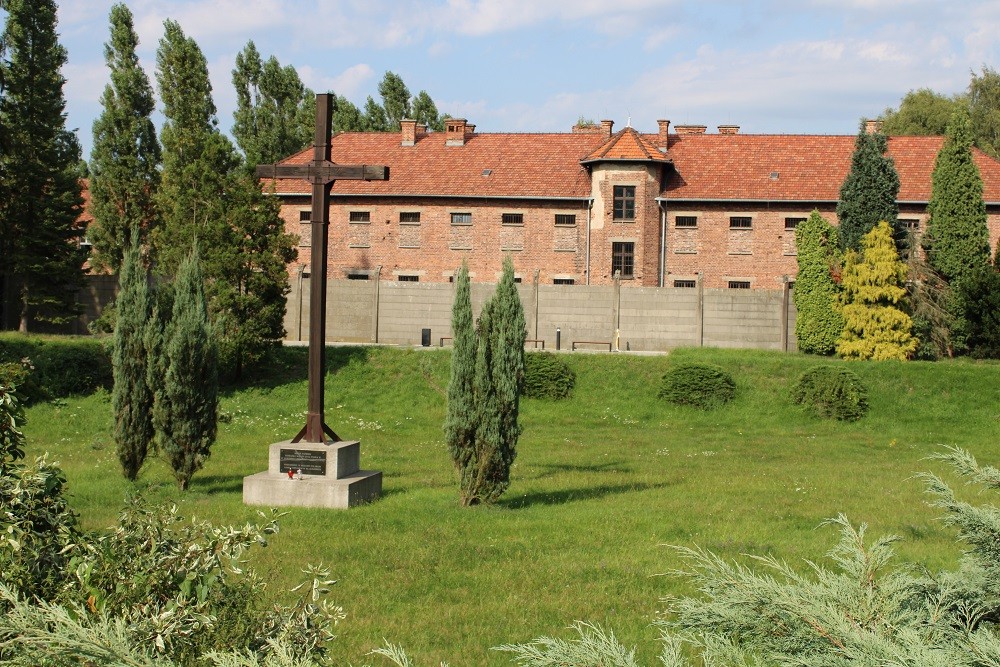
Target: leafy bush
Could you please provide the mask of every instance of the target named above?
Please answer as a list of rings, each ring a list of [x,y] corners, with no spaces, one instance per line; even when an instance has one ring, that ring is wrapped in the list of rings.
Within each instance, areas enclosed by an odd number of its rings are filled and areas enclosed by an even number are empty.
[[[712,364],[679,364],[667,371],[663,378],[658,396],[678,405],[688,405],[702,409],[709,409],[729,402],[735,397],[736,385],[731,375],[723,369]]]
[[[17,334],[0,335],[0,363],[27,365],[33,367],[34,371],[19,388],[19,394],[26,403],[91,393],[100,388],[110,389],[112,385],[112,368],[109,353],[101,339],[92,338],[28,336]]]
[[[561,399],[569,396],[575,384],[575,373],[563,360],[552,352],[529,352],[525,357],[525,377],[524,396],[532,398],[542,398]]]
[[[818,365],[803,373],[793,391],[793,400],[817,416],[845,421],[856,421],[862,418],[868,411],[867,391],[857,374],[847,368],[831,365]]]

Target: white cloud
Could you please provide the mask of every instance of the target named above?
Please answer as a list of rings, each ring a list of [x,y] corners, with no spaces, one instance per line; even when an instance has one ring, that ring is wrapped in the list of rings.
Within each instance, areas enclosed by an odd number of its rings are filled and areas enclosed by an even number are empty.
[[[364,90],[375,75],[373,67],[362,63],[348,68],[335,75],[331,76],[324,71],[317,71],[314,67],[304,66],[297,69],[301,79],[306,86],[318,92],[333,91],[338,95],[346,97],[353,100]]]
[[[665,6],[664,0],[618,0],[614,3],[602,0],[464,0],[448,0],[442,21],[444,25],[458,33],[468,35],[483,35],[535,26],[551,21],[571,22],[600,20],[592,26],[601,33],[610,28],[613,32],[617,22],[627,21],[630,26],[636,25],[648,11]]]

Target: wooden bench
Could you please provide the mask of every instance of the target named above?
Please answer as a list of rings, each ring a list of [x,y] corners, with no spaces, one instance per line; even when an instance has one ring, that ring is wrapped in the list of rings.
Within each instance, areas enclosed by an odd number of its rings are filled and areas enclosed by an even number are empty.
[[[612,342],[600,341],[573,341],[571,345],[572,352],[576,350],[578,345],[596,345],[607,346],[609,353],[612,347]]]

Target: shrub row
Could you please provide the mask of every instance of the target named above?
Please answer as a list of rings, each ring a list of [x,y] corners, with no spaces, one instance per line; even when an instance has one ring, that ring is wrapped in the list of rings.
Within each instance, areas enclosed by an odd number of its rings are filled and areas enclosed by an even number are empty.
[[[26,402],[44,401],[75,395],[92,393],[100,388],[110,389],[112,382],[112,367],[109,353],[101,339],[94,338],[26,336],[12,333],[0,334],[0,382],[20,383],[18,393]]]

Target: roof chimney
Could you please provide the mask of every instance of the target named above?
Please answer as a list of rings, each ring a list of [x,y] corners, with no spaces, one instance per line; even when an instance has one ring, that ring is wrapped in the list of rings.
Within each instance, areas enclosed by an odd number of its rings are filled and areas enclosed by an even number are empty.
[[[705,134],[707,127],[704,125],[678,125],[675,127],[677,135],[696,135]]]
[[[608,137],[612,136],[612,130],[614,122],[613,120],[601,120],[601,132],[603,136]]]
[[[658,135],[658,147],[665,152],[669,145],[669,134],[670,120],[657,120],[659,130]]]
[[[718,125],[718,133],[722,135],[735,135],[739,133],[740,127],[739,125]]]
[[[881,133],[882,129],[882,121],[877,119],[865,119],[865,130],[866,134],[872,134]]]
[[[463,146],[465,142],[467,134],[467,120],[463,118],[450,118],[445,121],[445,126],[446,146]]]
[[[417,124],[416,120],[408,119],[400,119],[401,137],[401,146],[414,146],[416,141],[416,128]]]

